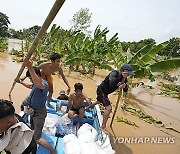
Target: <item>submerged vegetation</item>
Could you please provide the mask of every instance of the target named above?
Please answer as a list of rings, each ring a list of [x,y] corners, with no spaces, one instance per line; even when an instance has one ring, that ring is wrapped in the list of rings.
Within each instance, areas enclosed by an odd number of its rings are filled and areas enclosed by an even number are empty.
[[[125,118],[121,117],[118,116],[117,118],[117,122],[123,122],[129,125],[131,125],[139,128],[140,127],[135,124],[137,123],[132,122],[129,120]]]
[[[145,121],[151,124],[162,124],[162,122],[154,119],[152,116],[148,115],[141,110],[133,107],[128,106],[127,104],[123,104],[121,107],[122,109],[126,111],[131,113],[131,114],[136,116]]]
[[[174,128],[165,126],[162,122],[162,121],[157,120],[152,117],[153,116],[148,115],[141,110],[130,106],[126,104],[122,104],[121,108],[125,111],[129,112],[133,115],[138,117],[146,122],[150,123],[148,124],[153,124],[157,125],[161,128],[163,128],[174,131],[175,132],[180,133],[180,131],[175,129]]]
[[[0,38],[0,52],[2,52],[8,49],[8,45],[7,38],[1,37]]]
[[[164,72],[160,75],[158,76],[165,80],[173,82],[178,80],[179,79],[175,76],[171,76],[169,72]]]
[[[161,83],[160,85],[162,88],[162,92],[158,95],[166,96],[170,96],[171,97],[180,99],[180,85],[176,85],[170,84]]]

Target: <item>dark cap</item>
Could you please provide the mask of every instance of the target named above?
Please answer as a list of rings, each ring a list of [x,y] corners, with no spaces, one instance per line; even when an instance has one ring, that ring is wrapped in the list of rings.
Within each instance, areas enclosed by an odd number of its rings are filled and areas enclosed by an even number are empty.
[[[59,94],[61,95],[65,95],[66,94],[64,90],[61,90]]]
[[[121,70],[123,70],[127,72],[128,72],[129,75],[135,75],[132,69],[132,66],[129,64],[124,64],[121,68]]]

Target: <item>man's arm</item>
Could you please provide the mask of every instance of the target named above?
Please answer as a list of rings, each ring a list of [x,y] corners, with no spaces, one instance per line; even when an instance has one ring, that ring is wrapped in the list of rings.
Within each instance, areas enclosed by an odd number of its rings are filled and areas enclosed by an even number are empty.
[[[19,79],[17,82],[21,84],[27,88],[32,89],[32,84],[28,84],[23,82],[23,80]]]
[[[91,100],[85,95],[84,96],[84,100],[86,100],[90,106],[92,104]]]
[[[35,72],[32,65],[31,61],[26,58],[25,57],[23,65],[25,65],[28,69],[30,73],[32,80],[35,86],[40,89],[44,89],[45,87],[46,86],[42,83],[42,79],[39,77],[38,76]]]
[[[67,86],[68,87],[67,92],[68,95],[70,92],[70,88],[67,78],[65,76],[61,67],[59,67],[59,73],[61,76],[63,80]]]
[[[72,95],[70,95],[69,98],[67,106],[67,108],[64,114],[65,114],[66,112],[67,114],[70,109],[72,104],[73,98],[72,100]]]
[[[86,108],[85,107],[85,111],[93,107],[97,104],[99,104],[101,103],[97,101],[95,102],[94,102],[91,104]]]

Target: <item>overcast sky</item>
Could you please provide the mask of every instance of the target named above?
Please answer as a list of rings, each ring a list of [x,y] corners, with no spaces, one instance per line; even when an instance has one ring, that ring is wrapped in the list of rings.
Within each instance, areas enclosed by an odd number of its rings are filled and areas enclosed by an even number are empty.
[[[139,41],[146,38],[153,38],[158,43],[168,40],[173,37],[180,37],[180,0],[66,0],[53,22],[65,29],[69,29],[71,27],[70,22],[74,14],[82,8],[88,8],[92,14],[92,21],[91,25],[90,30],[94,31],[95,28],[100,24],[102,28],[106,27],[110,30],[109,37],[112,37],[118,31],[120,41]],[[17,30],[24,28],[28,28],[37,25],[41,26],[48,14],[55,1],[56,0],[0,0],[0,11],[8,16],[11,23],[9,27],[13,28]]]

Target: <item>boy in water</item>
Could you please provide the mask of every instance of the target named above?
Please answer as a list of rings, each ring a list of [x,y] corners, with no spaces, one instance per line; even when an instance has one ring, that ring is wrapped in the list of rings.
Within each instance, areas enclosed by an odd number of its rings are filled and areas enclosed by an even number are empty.
[[[65,113],[68,113],[68,117],[71,119],[76,117],[79,116],[79,120],[77,128],[79,128],[81,125],[82,118],[84,117],[84,100],[86,100],[90,105],[91,103],[91,101],[82,93],[83,87],[84,86],[80,83],[76,83],[74,86],[75,90],[75,92],[71,94],[70,93],[69,99],[68,106],[67,104],[67,109]]]

